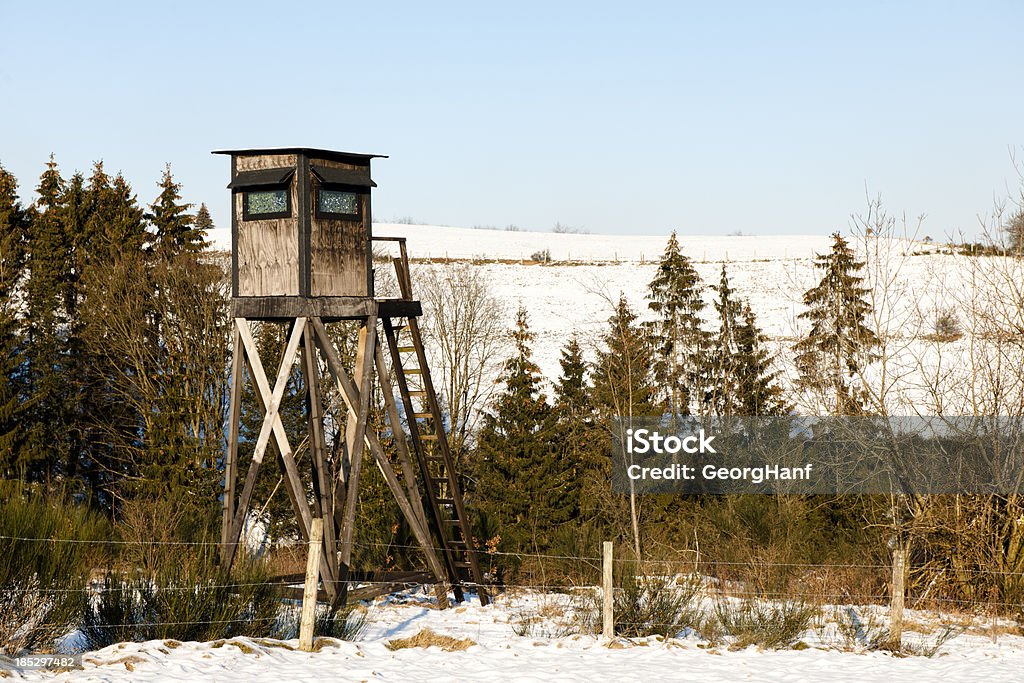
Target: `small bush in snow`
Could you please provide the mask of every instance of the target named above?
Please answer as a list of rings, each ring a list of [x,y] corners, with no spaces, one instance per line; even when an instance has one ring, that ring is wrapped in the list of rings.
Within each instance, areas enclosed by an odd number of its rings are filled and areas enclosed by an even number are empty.
[[[734,638],[736,647],[745,647],[751,645],[774,649],[786,647],[795,643],[802,633],[806,631],[820,610],[800,600],[785,600],[768,602],[746,597],[737,604],[723,599],[719,601],[716,607],[717,618],[723,633]]]
[[[658,635],[668,638],[675,637],[687,629],[699,631],[704,620],[704,615],[698,604],[700,585],[696,580],[684,580],[681,584],[664,577],[628,576],[623,579],[621,587],[616,593],[614,603],[614,627],[616,635],[628,637],[639,637]]]
[[[105,520],[79,506],[57,497],[26,496],[18,492],[8,494],[0,492],[0,601],[0,654],[12,656],[25,651],[51,651],[55,640],[75,627],[86,599],[86,587],[89,569],[104,545],[88,543],[107,535]],[[70,539],[75,542],[59,542],[50,539]]]

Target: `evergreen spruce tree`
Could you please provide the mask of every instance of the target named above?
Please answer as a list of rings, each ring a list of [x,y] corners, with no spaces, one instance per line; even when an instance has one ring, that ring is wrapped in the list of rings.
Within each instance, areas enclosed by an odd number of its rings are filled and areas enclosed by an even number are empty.
[[[800,319],[809,321],[811,326],[806,336],[795,345],[797,370],[800,374],[799,387],[820,396],[826,409],[835,415],[854,415],[864,412],[863,396],[854,380],[873,359],[873,350],[878,344],[877,335],[866,326],[865,321],[872,308],[866,297],[868,289],[863,286],[863,278],[857,274],[865,263],[856,261],[853,251],[839,233],[834,233],[831,253],[816,256],[815,267],[825,272],[821,281],[803,295],[803,302],[809,309],[799,315]]]
[[[711,376],[711,388],[707,400],[707,412],[716,416],[728,416],[744,414],[738,396],[742,361],[738,346],[738,329],[742,312],[741,303],[734,298],[734,293],[729,284],[726,266],[723,263],[719,284],[716,289],[718,297],[714,305],[720,321],[719,330],[709,351],[709,361]]]
[[[193,241],[198,240],[202,245],[206,246],[209,232],[215,228],[212,218],[205,203],[201,203],[197,211],[193,221],[193,231],[195,235]]]
[[[150,211],[146,216],[154,228],[153,243],[152,250],[167,261],[181,252],[198,253],[206,247],[204,235],[195,226],[194,219],[188,212],[192,205],[181,201],[180,184],[175,182],[168,163],[159,185],[161,191],[157,199],[150,207]]]
[[[29,428],[24,452],[25,474],[31,480],[50,482],[59,474],[69,455],[67,390],[64,370],[66,342],[66,296],[71,275],[71,246],[65,227],[63,200],[66,185],[52,156],[37,188],[38,197],[30,213],[30,227],[27,248],[27,265],[28,275],[25,285],[25,296],[27,305],[26,328],[27,390]]]
[[[526,310],[520,307],[513,334],[514,353],[505,363],[501,378],[504,388],[494,401],[491,411],[484,416],[477,446],[477,507],[499,526],[503,547],[516,550],[548,548],[554,528],[570,519],[572,511],[566,504],[568,477],[565,465],[553,452],[553,411],[540,389],[541,377],[539,369],[532,359],[531,345],[535,336],[529,329]]]
[[[785,401],[783,389],[778,382],[778,372],[772,370],[772,356],[764,346],[765,338],[757,324],[756,317],[749,303],[743,303],[742,318],[737,327],[735,337],[739,360],[736,387],[735,401],[742,415],[755,416],[782,416],[790,412],[791,406]]]
[[[610,481],[612,456],[611,440],[606,437],[621,438],[625,429],[631,428],[634,418],[661,414],[652,370],[654,351],[649,332],[638,323],[636,315],[623,294],[619,300],[609,321],[609,328],[603,339],[603,348],[599,350],[593,368],[593,385],[592,398],[600,424],[606,436],[604,449],[605,481]],[[634,553],[638,561],[641,557],[640,534],[640,504],[634,492],[629,496],[627,508],[614,501],[605,512],[606,518],[619,528],[623,536],[631,535]]]
[[[621,416],[625,417],[659,415],[657,391],[652,374],[655,355],[651,337],[643,327],[638,324],[638,317],[629,304],[624,295],[620,295],[615,311],[609,319],[609,328],[603,339],[603,348],[598,351],[596,361],[593,366],[593,383],[592,398],[595,408],[602,417]]]
[[[560,362],[561,374],[554,388],[555,401],[554,406],[562,419],[584,422],[591,421],[593,409],[587,384],[587,365],[577,337],[574,333],[562,351]]]
[[[570,474],[567,484],[569,496],[567,503],[573,519],[583,521],[584,502],[584,490],[590,479],[597,478],[604,484],[608,482],[602,475],[603,440],[596,426],[587,378],[587,364],[577,337],[573,335],[562,351],[560,360],[561,374],[554,387],[555,444],[557,456],[563,460],[565,470]]]
[[[100,505],[109,507],[113,501],[112,490],[118,482],[125,453],[140,447],[139,428],[142,418],[138,405],[124,399],[125,384],[120,372],[109,367],[123,363],[124,358],[112,358],[109,349],[111,341],[111,321],[121,317],[111,315],[111,306],[117,306],[117,311],[134,310],[141,314],[130,325],[142,344],[155,344],[147,326],[149,301],[152,295],[143,250],[146,233],[143,213],[131,188],[120,174],[112,178],[105,172],[102,162],[96,162],[87,183],[88,213],[75,245],[75,267],[78,274],[78,319],[74,326],[74,336],[81,339],[80,351],[74,355],[79,369],[73,374],[79,395],[79,417],[81,474]],[[138,280],[133,287],[120,287],[118,281],[126,276]],[[124,301],[125,296],[136,297],[137,301]]]
[[[23,368],[20,324],[16,301],[23,273],[25,250],[25,231],[27,227],[27,217],[19,202],[16,179],[0,166],[0,478],[13,478],[20,469],[20,453],[24,437],[24,411],[22,391]]]
[[[701,403],[708,389],[708,365],[706,354],[709,336],[702,328],[701,313],[704,307],[701,281],[689,258],[682,254],[674,231],[669,239],[655,276],[649,285],[649,307],[658,317],[653,326],[652,336],[657,348],[655,363],[656,376],[666,395],[670,412],[677,415],[689,415],[693,409],[701,410]]]

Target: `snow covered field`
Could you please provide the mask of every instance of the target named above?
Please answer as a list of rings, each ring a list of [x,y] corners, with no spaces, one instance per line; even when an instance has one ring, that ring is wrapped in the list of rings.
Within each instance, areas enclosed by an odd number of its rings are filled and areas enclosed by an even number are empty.
[[[371,606],[369,629],[357,642],[323,641],[319,653],[297,652],[297,641],[265,641],[240,638],[212,643],[179,643],[172,641],[119,644],[84,656],[83,669],[56,674],[26,673],[25,680],[92,681],[327,681],[616,681],[823,681],[867,683],[894,681],[1020,681],[1024,665],[1024,637],[1000,635],[996,643],[974,628],[945,644],[936,657],[895,657],[887,654],[844,652],[820,642],[809,631],[803,640],[809,647],[802,650],[759,650],[754,647],[733,651],[723,645],[714,647],[693,637],[665,640],[654,637],[630,641],[621,638],[610,645],[593,636],[542,638],[517,636],[510,622],[518,610],[536,608],[540,595],[500,596],[494,604],[481,608],[477,602],[443,611],[432,609],[426,600]],[[426,627],[439,634],[472,641],[465,650],[448,652],[436,647],[389,650],[388,641],[414,636]]]
[[[535,337],[534,356],[545,377],[552,381],[558,376],[560,351],[574,332],[586,352],[594,354],[620,292],[642,319],[651,319],[645,295],[668,236],[622,236],[515,232],[397,224],[376,224],[375,236],[407,236],[410,258],[421,260],[413,266],[414,288],[421,285],[430,272],[452,267],[432,260],[447,258],[464,262],[481,274],[504,305],[504,326],[511,328],[517,306],[526,307]],[[923,372],[932,372],[940,350],[946,358],[961,355],[971,340],[945,341],[940,348],[927,339],[938,316],[947,311],[962,322],[968,316],[960,304],[970,298],[970,258],[944,253],[938,245],[902,240],[862,240],[852,240],[857,250],[873,249],[874,271],[861,273],[876,282],[878,320],[872,321],[889,336],[900,337],[891,362],[905,382],[903,406],[919,405],[922,400],[915,379]],[[679,236],[683,252],[691,258],[705,286],[705,319],[708,330],[716,325],[713,303],[723,264],[728,270],[730,284],[737,296],[749,300],[774,353],[784,382],[794,377],[789,348],[804,329],[796,316],[804,310],[801,295],[821,278],[813,265],[814,256],[829,251],[832,238],[820,235],[760,236]],[[552,262],[543,264],[531,260],[532,253],[549,250]]]

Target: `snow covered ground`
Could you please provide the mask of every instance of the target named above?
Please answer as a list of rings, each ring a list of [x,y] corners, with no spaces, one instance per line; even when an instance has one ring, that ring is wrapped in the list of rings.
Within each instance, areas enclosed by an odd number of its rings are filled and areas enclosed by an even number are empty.
[[[733,651],[723,644],[715,647],[694,637],[664,640],[654,637],[630,641],[621,638],[610,645],[594,636],[534,637],[516,635],[512,624],[518,611],[533,608],[551,596],[523,594],[499,597],[495,603],[483,608],[476,601],[439,612],[425,599],[402,604],[394,601],[370,607],[370,628],[360,641],[348,642],[322,640],[320,652],[306,653],[297,650],[297,641],[275,641],[240,638],[212,643],[179,643],[171,641],[120,644],[83,656],[83,669],[53,674],[31,672],[24,674],[26,680],[88,681],[353,681],[662,681],[822,681],[868,683],[894,681],[1020,681],[1024,665],[1024,637],[1001,635],[995,643],[980,631],[970,631],[947,643],[935,657],[897,657],[877,652],[863,653],[845,652],[821,642],[809,631],[803,639],[808,649],[760,650],[754,647]],[[439,634],[472,641],[465,650],[448,652],[437,647],[390,650],[388,641],[414,636],[426,627]]]
[[[574,333],[592,358],[616,301],[622,293],[642,319],[651,319],[646,291],[668,236],[624,236],[517,232],[396,224],[377,224],[375,235],[406,236],[413,265],[414,287],[421,287],[431,273],[454,267],[471,267],[485,278],[505,308],[501,315],[505,326],[511,329],[517,307],[525,306],[535,336],[534,358],[549,381],[558,377],[560,350]],[[904,339],[892,345],[893,365],[906,386],[891,393],[908,406],[919,406],[923,400],[917,378],[932,370],[940,351],[945,359],[962,356],[971,339],[947,341],[940,347],[925,337],[933,332],[936,319],[947,311],[963,323],[968,316],[962,305],[972,298],[971,271],[980,261],[946,253],[939,245],[896,239],[868,239],[852,240],[863,259],[866,249],[873,249],[869,267],[862,274],[878,285],[874,291],[879,320],[871,321],[887,335]],[[822,276],[813,266],[814,257],[831,249],[831,237],[819,235],[761,236],[679,236],[682,251],[692,259],[705,287],[705,319],[708,330],[716,326],[713,304],[723,265],[727,268],[731,285],[737,296],[749,301],[768,340],[784,382],[795,377],[790,348],[805,327],[797,316],[805,309],[800,298]],[[552,262],[543,264],[530,260],[533,253],[549,250]],[[437,262],[446,258],[463,262],[454,266]]]

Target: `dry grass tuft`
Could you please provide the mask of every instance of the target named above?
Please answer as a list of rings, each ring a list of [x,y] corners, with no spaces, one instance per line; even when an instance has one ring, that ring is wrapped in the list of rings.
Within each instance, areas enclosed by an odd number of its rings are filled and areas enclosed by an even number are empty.
[[[387,642],[386,647],[391,650],[419,647],[426,648],[435,646],[449,652],[465,650],[476,643],[469,638],[459,639],[446,635],[437,633],[428,628],[424,628],[414,636],[407,638],[395,639]]]

